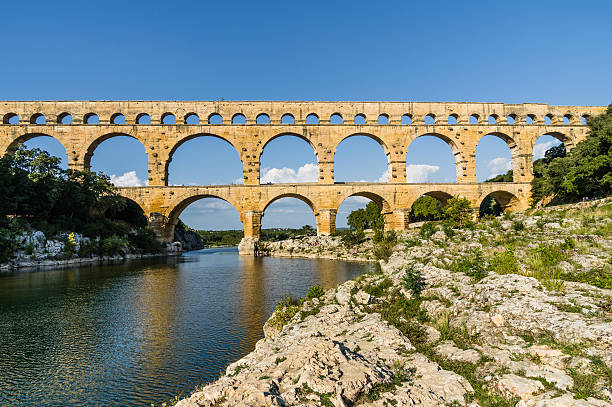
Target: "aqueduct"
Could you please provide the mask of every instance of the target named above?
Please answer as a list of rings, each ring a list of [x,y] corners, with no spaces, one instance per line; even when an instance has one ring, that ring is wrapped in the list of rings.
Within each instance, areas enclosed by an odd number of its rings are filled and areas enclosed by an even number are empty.
[[[442,200],[452,196],[464,196],[476,209],[487,196],[492,195],[505,209],[527,209],[530,192],[533,147],[538,137],[547,134],[559,139],[569,150],[587,135],[586,118],[604,112],[604,106],[552,106],[544,104],[394,102],[360,102],[208,101],[7,101],[0,103],[0,154],[10,153],[21,143],[39,136],[49,136],[58,140],[66,149],[71,169],[88,169],[97,145],[112,137],[129,136],[141,142],[148,156],[148,186],[119,188],[120,193],[140,205],[160,239],[170,240],[181,211],[195,200],[215,196],[232,204],[238,211],[245,230],[245,240],[254,241],[259,238],[262,213],[271,202],[284,197],[295,197],[305,202],[315,214],[318,234],[328,234],[334,232],[336,211],[344,199],[354,195],[370,198],[382,207],[387,229],[401,230],[407,227],[410,210],[415,200],[426,193]],[[168,170],[174,151],[185,142],[198,136],[213,136],[226,140],[236,149],[243,166],[244,184],[219,186],[168,186]],[[267,143],[283,135],[294,135],[308,142],[316,154],[318,170],[318,183],[260,185],[260,158]],[[379,143],[388,157],[388,183],[338,183],[334,181],[334,156],[340,141],[355,135],[367,136]],[[406,182],[406,152],[412,141],[423,136],[434,136],[448,144],[455,156],[457,183],[439,184],[412,184]],[[476,183],[475,153],[479,140],[486,135],[493,135],[504,141],[512,151],[514,183]]]

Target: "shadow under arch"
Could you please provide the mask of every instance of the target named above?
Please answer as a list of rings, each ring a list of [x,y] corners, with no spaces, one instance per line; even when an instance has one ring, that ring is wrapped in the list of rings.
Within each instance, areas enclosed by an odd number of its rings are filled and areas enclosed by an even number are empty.
[[[419,196],[419,198],[423,196],[429,196],[436,199],[441,202],[443,206],[447,204],[448,200],[454,197],[450,194],[446,192],[442,191],[429,191]]]
[[[531,153],[533,157],[533,155],[535,146],[537,142],[540,137],[545,136],[550,136],[556,139],[561,142],[565,146],[568,151],[575,145],[573,137],[565,133],[559,132],[547,132],[542,134],[538,133],[534,135],[531,141]]]
[[[515,209],[519,203],[519,199],[513,194],[507,191],[500,190],[494,191],[480,197],[478,201],[478,205],[480,209],[480,213],[483,214],[483,205],[490,201],[492,199],[496,201],[500,208],[501,212],[511,211]]]
[[[93,156],[96,149],[104,142],[113,138],[120,137],[128,137],[132,139],[137,140],[141,145],[147,158],[147,161],[150,161],[146,149],[144,142],[135,136],[130,134],[118,132],[112,132],[100,136],[90,142],[85,153],[84,158],[84,168],[88,170],[91,169],[91,160]]]
[[[438,139],[442,141],[447,144],[450,148],[452,153],[455,158],[456,177],[455,182],[457,182],[462,178],[463,172],[461,163],[464,158],[461,154],[461,150],[455,141],[450,137],[444,134],[436,132],[428,132],[430,133],[419,134],[413,139],[408,142],[406,146],[406,152],[405,156],[407,156],[409,150],[413,142],[420,138],[427,137],[433,137]]]
[[[164,168],[164,174],[167,185],[169,177],[169,167],[174,155],[179,148],[185,143],[189,141],[197,138],[206,137],[210,137],[221,140],[229,144],[234,150],[238,156],[243,172],[244,170],[244,164],[241,156],[239,151],[233,143],[224,137],[217,134],[211,133],[195,133],[182,138],[175,143],[170,150],[168,154],[168,158],[165,163]]]
[[[122,199],[125,200],[126,204],[124,208],[118,211],[108,207],[103,209],[103,211],[106,217],[114,221],[118,221],[124,223],[128,226],[144,227],[148,225],[148,218],[144,209],[144,205],[129,197],[121,195]]]
[[[501,132],[491,132],[484,134],[478,138],[478,142],[477,145],[479,144],[483,137],[489,136],[494,136],[500,139],[505,142],[510,149],[512,151],[513,155],[516,150],[517,144],[513,137],[512,137],[505,133]]]

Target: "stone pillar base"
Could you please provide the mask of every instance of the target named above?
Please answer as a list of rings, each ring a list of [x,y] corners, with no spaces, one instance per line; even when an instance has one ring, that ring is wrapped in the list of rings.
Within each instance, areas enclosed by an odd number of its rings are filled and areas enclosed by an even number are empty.
[[[255,256],[259,240],[258,238],[243,237],[238,246],[239,255],[244,255]]]

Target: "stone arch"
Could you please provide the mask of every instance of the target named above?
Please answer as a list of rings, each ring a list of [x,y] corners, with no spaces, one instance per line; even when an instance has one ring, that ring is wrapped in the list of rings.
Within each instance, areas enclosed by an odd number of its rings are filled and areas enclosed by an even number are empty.
[[[125,122],[126,118],[124,114],[120,113],[114,113],[110,118],[110,123],[113,124],[125,124]]]
[[[208,122],[208,124],[223,124],[223,119],[222,115],[217,112],[214,112],[209,115],[207,120]]]
[[[305,124],[319,124],[319,117],[318,115],[314,113],[311,113],[307,115],[305,119]]]
[[[447,202],[447,201],[453,197],[453,195],[447,192],[438,190],[434,190],[423,193],[421,196],[427,195],[436,199],[442,203],[444,206]]]
[[[336,156],[339,146],[346,140],[352,137],[365,137],[370,139],[374,141],[380,145],[387,160],[387,181],[384,182],[389,182],[391,171],[390,164],[391,166],[391,155],[390,150],[385,141],[380,137],[375,134],[371,133],[363,132],[358,132],[356,133],[352,133],[345,136],[338,140],[335,145],[331,151],[334,165],[334,172],[336,172]]]
[[[197,133],[189,135],[178,140],[172,147],[168,153],[167,159],[164,165],[164,178],[168,183],[169,171],[169,167],[175,153],[181,145],[193,139],[200,137],[211,137],[222,140],[228,143],[235,150],[237,154],[244,171],[244,163],[241,156],[240,152],[232,142],[226,138],[220,135],[211,133]]]
[[[95,113],[91,112],[86,114],[85,114],[83,118],[83,123],[86,124],[98,124],[99,122],[99,116]]]
[[[281,116],[281,124],[295,124],[295,117],[290,113],[286,113]]]
[[[381,213],[383,214],[385,223],[385,229],[395,229],[390,227],[393,222],[393,209],[388,199],[377,193],[368,191],[357,191],[352,191],[346,194],[338,195],[338,198],[334,212],[334,231],[337,223],[337,213],[341,213],[340,209],[343,203],[348,199],[352,197],[361,197],[366,198],[373,202],[381,209]]]
[[[418,196],[410,205],[410,217],[409,215],[410,222],[417,221],[426,220],[428,219],[419,218],[415,216],[414,211],[414,206],[417,201],[422,198],[427,196],[433,198],[439,202],[442,209],[447,204],[448,200],[454,197],[449,193],[443,191],[437,190],[433,190],[424,193]]]
[[[260,208],[262,215],[263,215],[268,207],[273,203],[281,199],[286,198],[295,198],[305,203],[309,206],[315,216],[316,216],[317,210],[315,205],[312,200],[305,196],[297,193],[286,192],[288,193],[280,193],[269,199],[263,204]]]
[[[19,124],[19,116],[15,113],[11,112],[4,114],[2,123],[5,124]],[[10,122],[13,121],[13,123]]]
[[[568,134],[560,132],[547,132],[545,133],[534,133],[530,142],[530,147],[532,156],[533,154],[533,150],[537,141],[541,136],[548,135],[553,137],[563,143],[568,151],[575,145],[574,137]]]
[[[183,122],[186,124],[200,124],[200,117],[194,112],[188,112],[190,113],[186,113],[183,118]]]
[[[359,125],[367,124],[366,123],[366,118],[365,114],[361,113],[359,113],[354,116],[354,124]]]
[[[316,147],[312,140],[303,134],[292,132],[284,132],[275,134],[268,138],[262,141],[261,146],[258,153],[258,158],[260,162],[263,154],[264,150],[268,144],[277,139],[284,136],[291,136],[296,137],[307,142],[312,149],[318,161],[319,159],[319,152]]]
[[[241,113],[237,113],[233,115],[231,121],[232,124],[246,124],[246,122],[247,120],[245,115]]]
[[[519,209],[520,202],[519,198],[512,193],[507,191],[502,190],[499,190],[484,194],[479,197],[477,203],[479,209],[487,197],[495,199],[500,206],[503,212],[510,211]]]
[[[94,154],[94,152],[101,143],[115,137],[129,137],[139,141],[146,153],[145,142],[137,137],[131,134],[118,132],[112,132],[100,136],[89,142],[86,150],[84,156],[84,169],[91,169],[91,160]],[[148,155],[147,153],[147,160],[150,161]]]
[[[271,123],[269,115],[266,113],[261,113],[256,116],[256,124],[269,124]]]
[[[179,197],[177,201],[171,208],[167,214],[155,213],[148,214],[151,227],[156,231],[157,235],[165,241],[170,241],[174,235],[174,229],[182,212],[191,204],[199,200],[207,198],[215,198],[223,200],[232,206],[239,213],[241,213],[240,208],[229,196],[223,196],[220,194],[206,193],[185,197]]]
[[[377,124],[381,125],[385,125],[389,124],[389,115],[385,113],[381,113],[378,117],[377,122]]]
[[[160,123],[163,124],[176,124],[176,117],[173,113],[169,112],[164,112],[166,113],[163,113],[160,119]]]
[[[405,157],[409,150],[411,145],[416,139],[429,136],[434,137],[446,143],[450,148],[452,153],[455,158],[456,174],[456,178],[455,182],[459,182],[462,178],[463,174],[462,162],[468,157],[462,157],[461,150],[458,145],[451,137],[441,133],[435,132],[428,132],[430,133],[419,134],[413,139],[408,141],[406,148],[406,154],[403,156]]]
[[[30,118],[30,124],[36,124],[41,125],[46,124],[46,118],[44,114],[40,113],[34,113]],[[42,121],[42,123],[39,123],[39,121]]]
[[[63,112],[57,116],[57,123],[60,124],[72,124],[72,122],[73,118],[71,114],[67,112]]]
[[[493,136],[503,141],[506,145],[510,151],[513,175],[513,179],[516,181],[522,179],[521,174],[521,156],[522,152],[514,138],[507,134],[502,132],[489,132],[479,137],[475,144],[473,152],[474,161],[475,167],[479,159],[477,156],[476,151],[481,142],[484,137],[489,136]],[[478,177],[478,170],[476,170],[476,174]]]
[[[459,120],[459,118],[458,114],[454,113],[453,113],[448,116],[448,120],[447,123],[450,124],[458,124]]]
[[[36,132],[34,133],[27,133],[19,136],[9,143],[5,150],[0,153],[0,155],[8,154],[12,154],[19,146],[21,144],[38,137],[47,137],[52,138],[60,143],[64,149],[67,155],[69,151],[64,141],[53,136],[45,133]]]
[[[374,192],[357,190],[357,192],[353,191],[343,195],[339,195],[338,201],[335,209],[338,210],[339,208],[346,199],[350,197],[357,196],[363,197],[369,199],[374,202],[380,207],[383,214],[389,214],[393,212],[393,209],[388,199],[386,199],[381,195]]]
[[[149,114],[145,113],[139,113],[136,117],[136,121],[135,119],[136,124],[151,124],[151,118]]]

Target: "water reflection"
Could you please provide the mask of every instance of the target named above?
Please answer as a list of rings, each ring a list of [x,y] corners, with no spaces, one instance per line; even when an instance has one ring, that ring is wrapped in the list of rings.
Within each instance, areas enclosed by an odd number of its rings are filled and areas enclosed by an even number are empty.
[[[261,337],[263,324],[280,298],[288,295],[303,296],[311,285],[320,284],[328,289],[359,274],[372,266],[323,260],[238,257],[235,248],[205,250],[188,254],[177,260],[154,260],[109,266],[0,275],[0,404],[21,406],[144,405],[160,402],[176,394],[192,390],[196,385],[213,380],[226,365],[249,352]]]

